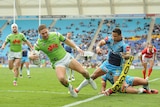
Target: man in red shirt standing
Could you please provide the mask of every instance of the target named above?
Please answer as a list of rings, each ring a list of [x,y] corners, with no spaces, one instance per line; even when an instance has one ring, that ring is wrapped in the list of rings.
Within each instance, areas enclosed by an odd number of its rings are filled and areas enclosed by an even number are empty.
[[[152,70],[152,69],[154,65],[155,58],[156,54],[156,48],[150,43],[149,42],[146,48],[144,48],[144,51],[143,49],[140,56],[140,60],[142,64],[142,65],[144,68],[142,72],[143,74],[144,79],[148,79],[150,77]],[[148,71],[148,76],[146,77],[147,63],[151,64],[150,65],[149,67],[150,67]]]

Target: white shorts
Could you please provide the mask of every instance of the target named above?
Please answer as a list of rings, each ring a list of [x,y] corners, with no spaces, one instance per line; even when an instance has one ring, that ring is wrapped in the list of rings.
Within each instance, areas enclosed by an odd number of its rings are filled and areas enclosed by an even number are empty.
[[[18,59],[22,58],[22,52],[14,52],[10,51],[8,54],[8,60],[11,60]]]
[[[154,61],[153,57],[149,58],[147,58],[143,56],[142,59],[143,63],[147,63],[151,61]]]
[[[73,58],[71,55],[72,54],[66,53],[66,55],[64,56],[65,57],[55,63],[54,65],[55,67],[60,66],[65,67],[69,67],[69,65],[71,61]]]

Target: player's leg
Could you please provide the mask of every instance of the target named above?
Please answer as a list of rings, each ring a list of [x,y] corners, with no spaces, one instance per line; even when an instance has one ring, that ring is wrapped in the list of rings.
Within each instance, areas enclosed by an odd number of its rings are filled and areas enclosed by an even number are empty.
[[[105,74],[105,72],[103,72],[101,68],[97,68],[93,73],[92,75],[91,73],[91,78],[94,80],[99,77]],[[80,85],[76,88],[77,93],[78,92],[84,87],[90,83],[86,80],[83,80]]]
[[[26,60],[25,64],[27,72],[27,73],[28,78],[31,78],[30,73],[30,69],[28,60],[27,62]]]
[[[152,58],[150,61],[149,59],[150,68],[149,66],[148,73],[148,78],[149,78],[152,72],[152,69],[154,65],[154,60]]]
[[[20,76],[22,79],[22,72],[24,63],[22,59],[21,61],[20,68]]]
[[[124,93],[137,94],[145,93],[145,89],[141,88],[138,88],[138,89],[131,86],[127,86],[129,87],[125,87],[125,92]]]
[[[15,58],[14,65],[14,80],[13,83],[15,87],[17,85],[17,81],[19,73],[19,68],[21,60],[22,59],[18,58],[16,60]]]
[[[8,56],[8,62],[9,68],[14,74],[15,76],[14,66],[14,62],[15,60],[11,53],[9,53]],[[13,81],[13,85],[15,85],[16,87],[16,84],[17,86],[16,81]],[[18,79],[16,78],[13,79],[16,80]]]
[[[143,73],[143,77],[145,80],[146,76],[147,64],[147,58],[143,57],[143,66],[142,64],[143,68],[142,73]]]
[[[70,74],[70,68],[66,67],[66,73],[68,80],[68,82],[71,82],[71,74],[70,76],[71,72]]]
[[[74,72],[74,70],[71,70],[71,80],[74,81],[75,81]]]
[[[12,60],[8,60],[9,69],[12,70],[13,70],[14,64],[14,59]]]
[[[69,64],[69,67],[73,70],[80,73],[81,74],[82,74],[85,79],[84,82],[85,80],[85,84],[86,84],[90,83],[93,89],[97,89],[96,83],[91,79],[93,78],[90,78],[89,74],[77,60],[74,59],[73,58]]]
[[[133,83],[132,86],[147,85],[148,85],[148,81],[145,79],[138,77],[134,77]]]
[[[106,82],[102,77],[101,82],[101,92],[99,93],[103,93],[106,89]]]
[[[29,63],[30,62],[28,57],[25,57],[24,63],[26,67],[27,74],[28,78],[31,78],[30,74],[30,70]]]
[[[71,80],[74,81],[75,81],[74,72],[75,71],[71,69]],[[74,53],[72,51],[71,55],[73,59],[74,57]]]
[[[65,76],[66,75],[66,71],[65,67],[61,66],[57,66],[55,67],[56,75],[57,77],[60,82],[63,86],[68,87],[69,90],[71,95],[74,97],[77,97],[77,94],[74,90],[72,86],[67,80]]]

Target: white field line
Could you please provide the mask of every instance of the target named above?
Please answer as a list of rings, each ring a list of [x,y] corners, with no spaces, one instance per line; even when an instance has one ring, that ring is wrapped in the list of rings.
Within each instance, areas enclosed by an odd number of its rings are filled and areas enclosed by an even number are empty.
[[[58,92],[48,91],[34,91],[30,90],[32,91],[24,90],[0,90],[0,92],[7,92],[20,93],[40,93],[53,94],[66,94],[67,92],[66,93],[62,92]]]
[[[96,96],[83,100],[79,101],[69,104],[62,106],[63,107],[69,107],[81,104],[82,103],[88,102],[101,97],[105,95],[103,94],[101,94]]]
[[[153,82],[159,80],[160,78],[154,78],[156,79],[149,80],[149,82]]]
[[[100,95],[98,95],[84,100],[79,101],[72,103],[62,106],[63,107],[69,107],[79,105],[79,104],[91,101],[101,97],[105,95],[102,94]],[[156,81],[160,79],[160,78],[155,78],[155,79],[148,81],[151,82]]]

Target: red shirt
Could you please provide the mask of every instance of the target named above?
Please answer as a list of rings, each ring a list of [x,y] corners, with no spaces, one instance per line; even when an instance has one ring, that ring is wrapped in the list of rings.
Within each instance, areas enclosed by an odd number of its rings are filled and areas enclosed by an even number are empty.
[[[145,48],[143,51],[142,49],[142,53],[141,51],[142,55],[144,55],[144,57],[148,58],[152,58],[154,53],[156,53],[156,48],[155,47],[151,49],[153,50],[151,51],[150,53],[149,48]]]

